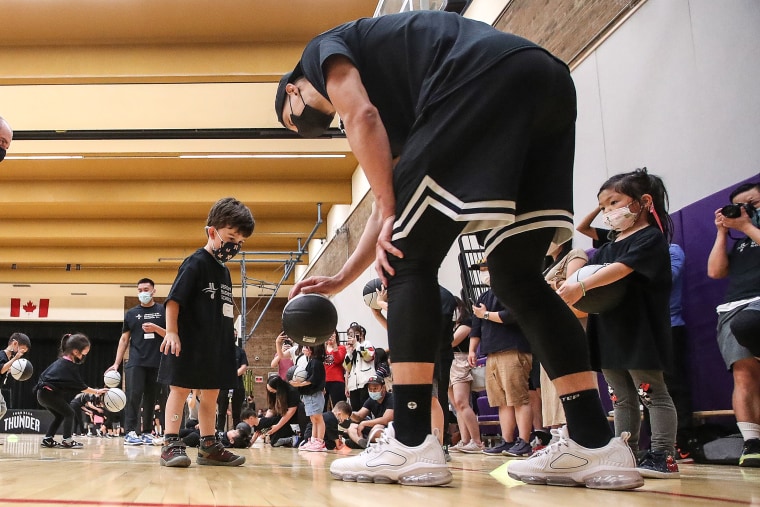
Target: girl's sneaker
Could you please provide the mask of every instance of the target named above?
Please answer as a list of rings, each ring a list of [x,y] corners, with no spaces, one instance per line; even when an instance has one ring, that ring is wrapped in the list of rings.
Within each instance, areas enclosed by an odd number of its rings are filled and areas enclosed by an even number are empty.
[[[327,450],[324,441],[316,438],[311,438],[307,444],[300,448],[300,450],[311,452],[326,452]]]
[[[60,444],[51,437],[47,437],[43,439],[41,443],[42,447],[51,448],[55,448],[60,446]]]
[[[674,479],[680,477],[678,466],[673,456],[664,451],[652,451],[650,450],[642,457],[638,464],[637,469],[643,477],[648,478]]]
[[[60,447],[63,448],[67,448],[71,449],[78,448],[82,448],[83,444],[74,440],[70,438],[69,439],[65,439],[60,443]]]

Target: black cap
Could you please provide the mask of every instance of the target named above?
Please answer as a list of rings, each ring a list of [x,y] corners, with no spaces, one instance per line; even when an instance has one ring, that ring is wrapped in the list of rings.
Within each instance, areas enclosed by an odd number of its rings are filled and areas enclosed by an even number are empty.
[[[385,384],[385,378],[382,374],[378,372],[376,376],[372,376],[368,379],[367,384],[374,384],[384,386]]]
[[[285,125],[283,121],[282,112],[287,95],[286,90],[286,85],[293,82],[303,75],[300,63],[298,63],[292,72],[287,73],[280,79],[275,99],[275,110],[278,120],[281,124]]]

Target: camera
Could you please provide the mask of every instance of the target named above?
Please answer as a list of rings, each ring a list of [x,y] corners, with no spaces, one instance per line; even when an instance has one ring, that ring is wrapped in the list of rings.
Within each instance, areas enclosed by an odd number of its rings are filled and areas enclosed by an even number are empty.
[[[745,203],[741,203],[739,204],[730,204],[722,207],[720,211],[723,216],[727,218],[737,218],[741,216],[741,210],[743,207],[746,211],[748,216],[752,217],[756,211],[752,205]]]

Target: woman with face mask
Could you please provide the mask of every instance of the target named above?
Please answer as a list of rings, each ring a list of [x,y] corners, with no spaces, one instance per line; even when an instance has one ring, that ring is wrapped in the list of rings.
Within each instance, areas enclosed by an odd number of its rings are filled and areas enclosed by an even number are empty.
[[[39,404],[53,414],[54,418],[50,425],[42,442],[42,447],[53,448],[82,448],[82,444],[72,439],[72,430],[75,414],[70,402],[78,392],[100,395],[104,394],[108,389],[97,389],[88,387],[82,378],[79,365],[83,363],[90,350],[90,341],[86,335],[79,333],[64,335],[61,342],[59,358],[53,363],[40,375],[38,383],[34,388]],[[60,427],[63,422],[63,442],[54,441],[54,436]]]
[[[638,449],[641,414],[638,405],[642,404],[649,409],[652,433],[651,448],[638,462],[638,470],[644,477],[661,478],[676,478],[680,475],[673,455],[677,426],[676,410],[663,378],[663,371],[671,366],[672,345],[669,302],[671,289],[671,277],[669,244],[673,224],[667,212],[668,195],[662,180],[644,168],[614,176],[603,184],[597,196],[604,223],[612,229],[611,240],[600,247],[590,259],[590,263],[605,266],[580,282],[566,281],[557,292],[567,304],[574,305],[589,290],[626,278],[626,293],[619,305],[602,313],[589,315],[587,330],[591,347],[592,365],[603,372],[608,385],[614,409],[616,434],[630,432],[628,443],[635,453]]]
[[[370,378],[376,375],[374,362],[375,348],[366,338],[366,329],[354,321],[347,330],[346,354],[343,364],[346,371],[346,387],[350,404],[353,410],[358,410],[369,397],[367,383]]]

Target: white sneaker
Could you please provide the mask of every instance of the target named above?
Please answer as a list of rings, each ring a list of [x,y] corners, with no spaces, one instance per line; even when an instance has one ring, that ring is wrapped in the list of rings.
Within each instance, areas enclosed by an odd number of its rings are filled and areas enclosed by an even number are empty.
[[[457,452],[461,452],[462,448],[466,445],[464,441],[460,440],[457,444],[449,446],[448,449],[450,453]]]
[[[395,439],[392,423],[375,443],[369,444],[368,448],[359,455],[335,460],[330,467],[330,473],[336,479],[352,482],[389,484],[397,482],[403,485],[432,486],[448,484],[452,479],[452,475],[446,464],[445,456],[436,436],[428,435],[423,443],[415,447],[408,447]]]
[[[636,461],[633,453],[626,443],[630,434],[626,431],[619,437],[613,438],[607,446],[597,449],[589,449],[579,445],[569,438],[567,427],[559,429],[558,441],[541,450],[526,460],[509,462],[507,474],[514,479],[530,484],[569,486],[583,485],[595,489],[622,490],[638,488],[644,484],[642,476],[636,469]]]
[[[482,445],[478,445],[474,440],[470,440],[470,442],[460,448],[460,452],[465,453],[476,454],[474,453],[481,454],[484,448]]]

